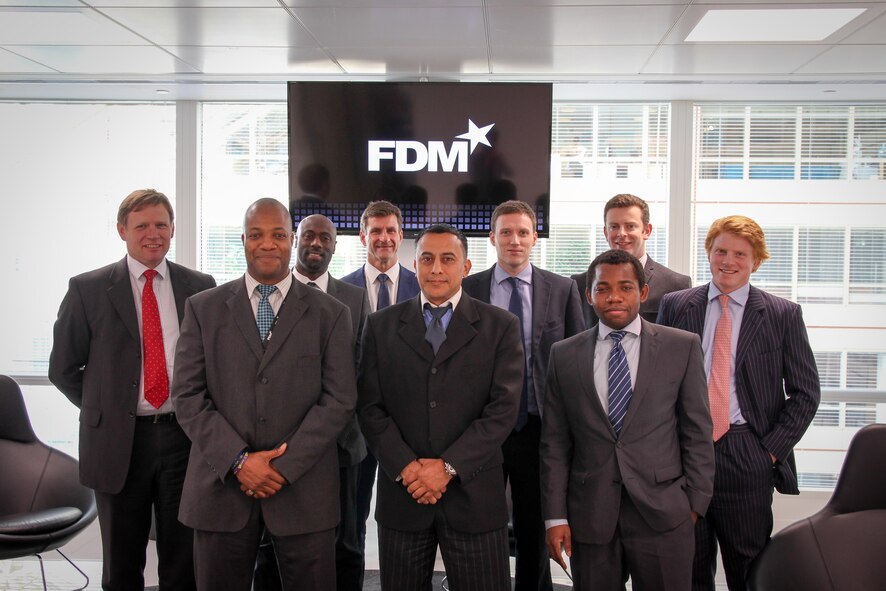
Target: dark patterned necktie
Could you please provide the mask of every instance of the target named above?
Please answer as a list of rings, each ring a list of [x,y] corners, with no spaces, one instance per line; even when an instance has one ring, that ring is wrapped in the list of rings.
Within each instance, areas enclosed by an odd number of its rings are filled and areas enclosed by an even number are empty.
[[[608,366],[609,410],[610,421],[617,435],[620,434],[625,416],[629,406],[632,393],[631,378],[626,356],[622,344],[622,340],[627,333],[624,331],[613,331],[608,335],[612,340],[612,346],[609,357]]]

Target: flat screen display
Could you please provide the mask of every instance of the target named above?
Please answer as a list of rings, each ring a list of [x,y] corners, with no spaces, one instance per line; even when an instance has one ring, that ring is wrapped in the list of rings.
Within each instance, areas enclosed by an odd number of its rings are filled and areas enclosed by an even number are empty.
[[[402,209],[404,234],[412,236],[431,223],[444,222],[454,225],[470,236],[486,236],[489,218],[496,205],[511,198],[525,201],[536,210],[539,236],[548,234],[552,97],[551,84],[517,83],[440,83],[290,82],[288,88],[289,162],[289,200],[294,223],[311,214],[321,213],[333,220],[340,234],[359,234],[359,217],[368,202],[384,198]]]

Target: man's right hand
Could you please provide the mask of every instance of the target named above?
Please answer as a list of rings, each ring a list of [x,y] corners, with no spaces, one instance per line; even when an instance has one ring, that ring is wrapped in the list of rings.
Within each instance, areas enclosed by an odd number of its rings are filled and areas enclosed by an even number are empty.
[[[546,535],[546,541],[550,556],[554,560],[566,571],[568,571],[568,566],[562,554],[564,551],[567,557],[571,557],[572,553],[571,538],[571,528],[567,525],[557,525],[547,529]]]
[[[256,452],[251,452],[236,476],[244,493],[255,498],[267,498],[279,492],[284,485],[288,484],[286,480],[275,467],[270,464],[271,460],[281,456],[285,453],[288,444],[284,443],[276,449]],[[254,494],[249,495],[250,489]]]

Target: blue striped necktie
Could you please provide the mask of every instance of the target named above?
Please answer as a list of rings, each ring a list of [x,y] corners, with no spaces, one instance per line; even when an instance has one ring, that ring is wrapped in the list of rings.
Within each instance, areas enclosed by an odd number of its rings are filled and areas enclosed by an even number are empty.
[[[273,325],[275,315],[269,301],[269,296],[277,290],[277,286],[260,284],[255,288],[259,291],[261,298],[257,310],[256,320],[259,333],[262,343],[266,341],[267,336]]]
[[[622,344],[626,331],[612,331],[608,336],[613,340],[608,362],[609,413],[609,418],[615,432],[618,436],[622,428],[624,418],[628,409],[632,393],[631,378],[626,356]]]
[[[523,299],[519,288],[521,280],[515,277],[508,277],[511,288],[508,310],[518,318],[520,327],[521,337],[521,342],[525,345],[525,339],[523,323]],[[528,351],[524,351],[524,375],[517,421],[515,427],[515,431],[520,431],[526,424],[528,420],[528,368],[525,361],[528,357]]]

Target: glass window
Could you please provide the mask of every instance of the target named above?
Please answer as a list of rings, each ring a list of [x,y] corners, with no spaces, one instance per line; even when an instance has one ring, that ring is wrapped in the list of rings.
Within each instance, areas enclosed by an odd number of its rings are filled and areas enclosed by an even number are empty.
[[[0,274],[12,289],[0,290],[0,322],[5,334],[17,336],[0,340],[0,373],[46,377],[54,321],[70,277],[122,259],[126,251],[116,229],[116,211],[123,198],[135,189],[153,187],[175,200],[175,109],[171,104],[98,104],[0,103],[0,159],[3,163],[2,185],[7,217],[2,239],[4,248],[0,249]],[[174,260],[174,245],[169,257]]]

